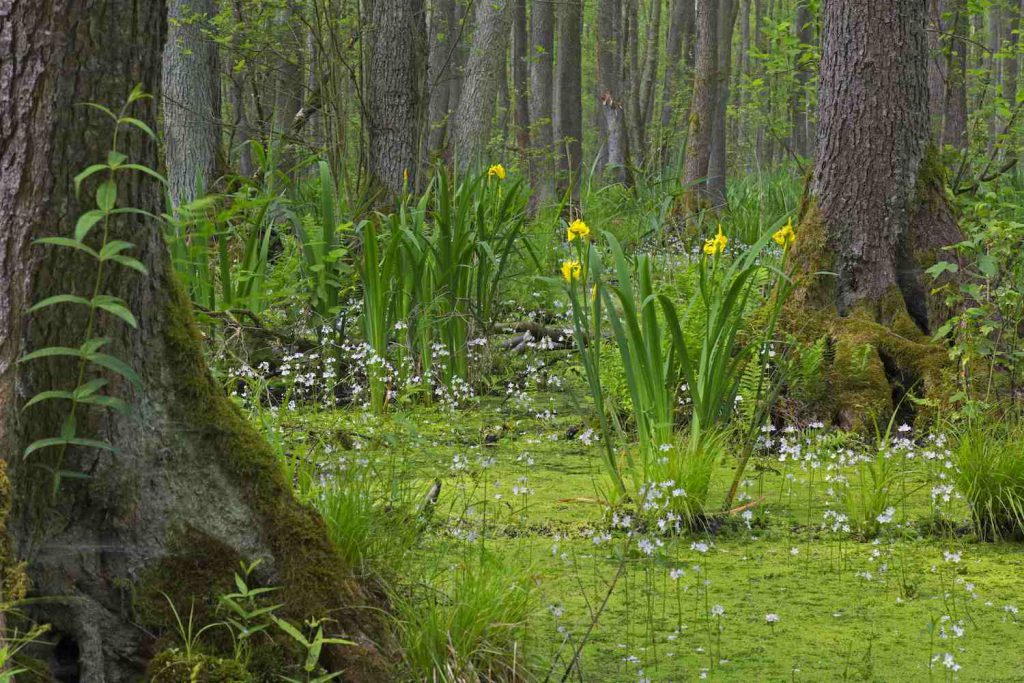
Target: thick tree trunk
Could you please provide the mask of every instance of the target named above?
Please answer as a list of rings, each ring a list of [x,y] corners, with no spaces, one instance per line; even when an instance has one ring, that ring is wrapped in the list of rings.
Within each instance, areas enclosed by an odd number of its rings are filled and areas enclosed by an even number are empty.
[[[327,653],[325,663],[356,681],[390,681],[390,672],[370,636],[387,643],[367,596],[348,578],[318,516],[295,501],[272,451],[248,424],[208,373],[188,301],[175,279],[160,226],[126,214],[112,223],[110,237],[134,242],[131,253],[148,267],[149,277],[117,267],[107,271],[101,291],[124,298],[138,319],[137,331],[101,313],[94,336],[108,338],[104,351],[127,362],[141,378],[137,389],[101,369],[87,372],[111,379],[107,390],[130,401],[130,413],[78,411],[76,434],[112,443],[116,453],[72,446],[57,463],[57,449],[47,448],[22,457],[28,443],[58,433],[68,407],[53,400],[22,411],[28,399],[43,390],[73,388],[77,365],[65,359],[17,362],[27,352],[50,346],[79,347],[85,333],[86,308],[60,304],[28,315],[30,305],[58,293],[85,294],[96,274],[95,262],[76,251],[34,244],[41,236],[68,235],[78,216],[93,205],[97,175],[76,194],[73,177],[81,168],[108,159],[111,119],[81,102],[98,102],[117,107],[134,83],[148,84],[158,99],[166,7],[160,0],[39,0],[0,4],[0,244],[0,449],[10,468],[14,502],[9,524],[18,555],[28,563],[33,601],[25,608],[31,617],[52,624],[55,641],[80,654],[63,680],[116,683],[141,680],[157,636],[172,631],[164,590],[186,614],[194,597],[198,615],[217,591],[228,587],[241,559],[263,559],[259,581],[282,587],[274,594],[288,618],[331,617],[330,628],[361,644]],[[119,173],[117,204],[160,212],[163,193],[146,175]],[[132,162],[156,166],[157,144],[128,126],[117,147]],[[62,479],[57,497],[51,495],[50,466],[87,477]],[[156,120],[155,104],[145,100],[131,113],[146,122]],[[86,241],[97,247],[98,227]]]
[[[820,79],[820,117],[817,162],[807,190],[809,199],[793,255],[804,278],[793,299],[797,304],[840,314],[831,328],[836,350],[834,373],[838,418],[845,425],[871,426],[871,420],[886,420],[893,407],[889,379],[912,377],[933,393],[942,382],[945,350],[928,345],[927,331],[941,322],[942,307],[928,295],[930,283],[922,271],[934,262],[940,248],[958,241],[961,235],[944,194],[942,167],[927,151],[931,140],[928,111],[928,59],[925,0],[879,3],[869,0],[826,0],[823,7],[823,50]],[[822,271],[836,274],[828,277],[814,276]]]
[[[552,201],[555,194],[555,187],[553,135],[553,116],[554,16],[554,2],[535,2],[531,11],[530,61],[530,93],[529,97],[531,146],[530,155],[530,178],[533,191],[531,198],[531,212]]]
[[[562,5],[559,17],[558,59],[557,64],[557,122],[556,141],[559,148],[559,194],[570,194],[570,212],[575,212],[578,206],[582,168],[582,62],[581,39],[583,16],[582,0],[568,0]]]
[[[452,90],[451,81],[452,63],[455,59],[460,32],[456,19],[455,0],[430,0],[431,4],[429,32],[427,79],[427,91],[428,107],[426,121],[427,131],[423,137],[424,147],[421,157],[425,165],[429,164],[443,152],[449,118],[451,113],[450,106]]]
[[[230,72],[231,85],[229,95],[234,125],[231,136],[231,152],[237,149],[238,159],[238,172],[245,177],[252,177],[255,172],[251,143],[255,131],[250,122],[248,109],[249,97],[246,93],[251,86],[248,67],[238,69],[232,68]],[[242,0],[232,0],[232,17],[235,22],[243,23],[244,19]],[[232,46],[236,54],[240,54],[241,38],[237,36],[233,39]]]
[[[489,161],[484,158],[490,137],[500,76],[506,57],[512,12],[512,0],[493,0],[476,3],[475,29],[452,130],[451,141],[457,167],[464,171]]]
[[[718,44],[716,98],[708,171],[708,192],[712,206],[723,209],[727,204],[726,187],[727,165],[727,112],[730,93],[730,83],[732,59],[732,36],[738,9],[736,0],[722,0],[719,10],[717,40]]]
[[[624,100],[624,120],[627,137],[627,147],[625,153],[628,173],[633,167],[641,165],[643,161],[643,141],[645,137],[642,121],[640,98],[640,87],[641,69],[639,51],[640,32],[639,27],[639,0],[622,0],[622,18],[621,22],[623,41],[622,77]]]
[[[662,164],[667,163],[674,145],[678,140],[675,110],[681,98],[680,84],[684,82],[681,60],[685,43],[688,56],[686,62],[688,66],[693,52],[693,37],[695,24],[694,5],[690,0],[672,0],[668,31],[666,35],[666,51],[660,124],[661,123]]]
[[[718,54],[717,45],[717,20],[719,4],[718,0],[698,0],[696,8],[696,66],[694,74],[694,84],[683,178],[687,209],[691,211],[706,203],[708,195],[707,180],[708,176],[712,137],[717,101],[716,91]]]
[[[515,123],[516,143],[521,161],[526,162],[530,147],[530,124],[528,91],[529,87],[529,78],[528,19],[525,0],[516,0],[513,12],[513,48],[512,52],[513,70],[513,86],[515,105]]]
[[[375,0],[371,16],[371,29],[373,33],[372,55],[369,66],[368,101],[367,105],[369,141],[368,169],[373,190],[378,192],[378,205],[386,205],[402,192],[405,183],[415,189],[423,86],[422,82],[425,51],[425,30],[422,0]]]
[[[210,19],[218,10],[213,0],[171,0],[168,4],[168,37],[163,53],[163,123],[168,189],[174,207],[193,201],[201,194],[210,191],[217,176],[221,142],[221,101],[219,56],[217,46],[210,34]]]

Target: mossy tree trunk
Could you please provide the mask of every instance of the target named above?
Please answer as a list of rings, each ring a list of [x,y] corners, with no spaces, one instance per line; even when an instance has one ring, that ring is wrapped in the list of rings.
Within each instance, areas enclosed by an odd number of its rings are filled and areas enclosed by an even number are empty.
[[[224,395],[207,370],[189,302],[174,277],[159,225],[137,220],[114,224],[112,237],[135,242],[133,253],[148,267],[149,276],[111,272],[101,290],[125,298],[138,319],[138,331],[101,316],[97,335],[110,338],[105,350],[131,364],[142,380],[137,390],[111,377],[112,392],[131,401],[130,414],[79,412],[78,433],[114,444],[116,452],[70,448],[60,466],[87,478],[63,480],[55,496],[51,495],[53,448],[22,457],[27,443],[57,433],[68,407],[52,401],[22,410],[28,398],[45,389],[73,389],[77,369],[70,362],[17,362],[28,351],[48,346],[80,346],[86,329],[84,307],[56,306],[28,315],[31,304],[58,293],[86,294],[95,273],[93,262],[71,250],[35,245],[36,238],[68,234],[96,189],[90,180],[77,198],[72,179],[80,169],[107,158],[111,121],[98,111],[77,105],[90,101],[117,106],[136,82],[158,91],[166,6],[161,0],[38,0],[0,4],[0,233],[0,449],[10,469],[13,492],[8,528],[17,555],[28,562],[32,597],[43,598],[29,606],[32,618],[52,623],[70,681],[139,681],[158,635],[169,632],[163,590],[187,613],[193,597],[198,609],[237,568],[240,559],[263,559],[261,581],[281,586],[282,617],[332,617],[332,627],[359,644],[327,655],[329,667],[346,670],[346,680],[389,680],[381,646],[388,638],[364,607],[374,601],[349,578],[318,517],[295,500],[271,450]],[[119,185],[119,204],[159,212],[162,191],[152,180],[124,175]],[[137,132],[124,135],[120,149],[132,162],[157,166],[157,144]],[[142,120],[155,121],[158,92],[133,113]]]
[[[820,79],[820,123],[818,129],[816,165],[807,187],[808,198],[793,256],[803,277],[791,304],[822,312],[815,319],[825,324],[834,342],[835,360],[832,371],[837,421],[847,426],[883,425],[893,408],[893,384],[921,383],[926,394],[940,392],[945,382],[945,350],[930,344],[928,334],[947,314],[930,294],[931,284],[923,270],[936,261],[941,248],[960,240],[960,231],[946,197],[942,170],[931,152],[925,0],[903,0],[881,3],[870,0],[825,0],[823,7],[823,49]]]

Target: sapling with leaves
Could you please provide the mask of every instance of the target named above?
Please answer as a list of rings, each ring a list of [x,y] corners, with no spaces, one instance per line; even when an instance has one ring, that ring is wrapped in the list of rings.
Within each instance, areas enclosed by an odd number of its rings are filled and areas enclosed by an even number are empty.
[[[138,208],[118,205],[118,180],[125,173],[143,173],[165,184],[165,179],[157,172],[143,165],[132,163],[119,149],[120,138],[133,128],[155,139],[155,135],[148,125],[128,114],[133,104],[150,96],[136,85],[118,113],[94,102],[86,105],[107,115],[112,123],[112,139],[106,162],[91,165],[74,177],[75,191],[80,192],[84,181],[98,175],[102,178],[95,192],[95,208],[84,213],[77,220],[71,237],[46,237],[38,239],[36,243],[84,253],[95,262],[94,276],[87,296],[69,293],[50,296],[34,304],[29,310],[30,314],[45,308],[60,305],[82,306],[89,309],[80,347],[48,346],[22,355],[20,363],[61,356],[76,359],[74,386],[67,388],[55,388],[41,391],[26,402],[25,409],[46,401],[68,401],[67,411],[58,435],[37,439],[28,445],[22,455],[26,458],[43,449],[56,449],[58,453],[55,465],[50,468],[53,479],[52,494],[57,495],[62,479],[86,477],[84,473],[62,469],[62,465],[67,448],[73,446],[117,452],[111,443],[81,435],[78,427],[81,408],[87,406],[127,413],[130,405],[122,398],[102,391],[110,384],[111,378],[100,373],[111,373],[138,387],[140,381],[135,371],[123,360],[103,351],[109,340],[95,335],[100,314],[112,315],[135,329],[138,324],[125,299],[102,292],[109,269],[116,267],[126,268],[147,275],[147,268],[129,252],[136,246],[128,241],[110,238],[112,223],[120,216],[135,214],[157,219],[153,214]],[[98,231],[99,239],[88,239]]]

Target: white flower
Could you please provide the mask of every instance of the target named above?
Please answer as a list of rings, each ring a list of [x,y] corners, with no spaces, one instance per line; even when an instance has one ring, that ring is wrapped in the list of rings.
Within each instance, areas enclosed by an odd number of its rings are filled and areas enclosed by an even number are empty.
[[[957,563],[961,562],[961,554],[958,552],[944,551],[943,555],[946,562]]]
[[[790,552],[790,556],[795,556],[799,554],[799,548],[797,547],[791,547]]]
[[[721,605],[716,603],[711,609],[711,615],[720,617],[724,615],[726,609]]]
[[[780,619],[779,615],[774,613],[768,613],[765,618],[767,623],[772,624],[779,623]]]
[[[881,524],[886,524],[892,521],[895,511],[895,507],[888,507],[884,512],[876,517],[876,520]]]
[[[693,542],[689,548],[703,554],[708,552],[709,548],[709,544],[702,542]]]
[[[685,575],[685,570],[681,568],[674,568],[670,570],[669,575],[672,580],[677,580]]]

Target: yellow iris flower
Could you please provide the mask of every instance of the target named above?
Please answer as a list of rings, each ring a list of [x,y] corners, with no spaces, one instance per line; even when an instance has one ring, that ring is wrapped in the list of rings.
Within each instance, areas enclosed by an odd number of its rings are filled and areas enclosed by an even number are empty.
[[[791,217],[785,226],[773,234],[772,239],[778,244],[784,248],[786,248],[792,244],[795,240],[795,234],[792,223]]]
[[[708,255],[716,255],[723,252],[728,242],[728,238],[723,234],[721,226],[720,224],[718,227],[717,235],[713,238],[706,240],[703,250]]]
[[[582,270],[581,262],[574,260],[565,260],[561,267],[561,272],[564,279],[570,283],[580,277]]]
[[[571,242],[578,238],[583,239],[587,238],[590,234],[590,230],[586,223],[579,219],[575,219],[568,227],[567,234],[568,241]]]
[[[506,177],[506,172],[504,168],[501,164],[496,164],[489,167],[488,172],[488,178],[495,177],[503,181]]]

